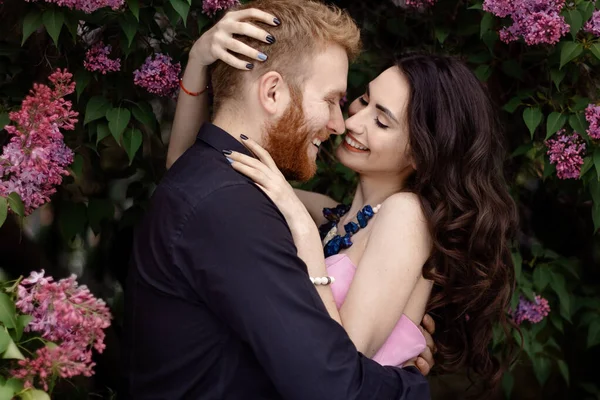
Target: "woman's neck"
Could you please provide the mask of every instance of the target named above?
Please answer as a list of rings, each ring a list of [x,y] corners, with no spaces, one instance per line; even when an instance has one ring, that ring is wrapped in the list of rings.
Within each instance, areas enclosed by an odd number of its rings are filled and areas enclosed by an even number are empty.
[[[379,204],[381,204],[390,196],[403,190],[405,180],[400,177],[396,177],[392,180],[389,176],[383,177],[377,177],[361,175],[359,177],[359,181],[351,207],[350,211],[346,215],[348,220],[353,220],[358,212],[367,204],[374,207]]]

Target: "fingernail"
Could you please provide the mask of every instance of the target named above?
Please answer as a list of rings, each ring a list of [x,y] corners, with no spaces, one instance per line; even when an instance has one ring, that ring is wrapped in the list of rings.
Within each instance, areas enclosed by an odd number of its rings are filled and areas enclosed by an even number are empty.
[[[231,164],[235,161],[231,159],[232,158],[226,157],[227,161]]]
[[[252,70],[254,68],[254,64],[250,63],[249,62],[246,66],[247,69]]]
[[[247,140],[248,138],[246,135],[242,134],[241,133],[240,138],[243,140]]]
[[[275,25],[280,25],[281,23],[280,21],[276,16],[273,20],[273,21]]]
[[[266,38],[266,41],[270,44],[276,43],[274,42],[276,41],[275,37],[269,34]]]
[[[258,55],[258,59],[261,61],[266,61],[267,59],[267,55],[263,53],[259,53]]]
[[[222,153],[225,155],[231,155],[232,153],[232,151],[230,150],[222,150]]]

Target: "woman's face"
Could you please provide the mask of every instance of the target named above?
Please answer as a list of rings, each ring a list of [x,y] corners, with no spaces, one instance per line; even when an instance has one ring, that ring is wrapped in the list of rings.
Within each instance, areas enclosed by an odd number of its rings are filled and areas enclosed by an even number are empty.
[[[391,67],[380,74],[377,78],[370,82],[364,95],[352,102],[349,108],[349,117],[346,121],[347,132],[336,151],[336,155],[342,164],[360,174],[372,174],[396,176],[400,177],[409,175],[413,169],[408,145],[409,139],[407,117],[407,108],[410,92],[409,83],[398,67]]]

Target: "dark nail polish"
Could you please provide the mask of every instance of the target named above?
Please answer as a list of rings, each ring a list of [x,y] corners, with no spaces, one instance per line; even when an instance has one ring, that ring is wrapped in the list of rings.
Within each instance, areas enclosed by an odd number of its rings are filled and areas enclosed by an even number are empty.
[[[231,164],[235,161],[231,159],[232,158],[226,157],[226,160]]]
[[[254,68],[254,64],[250,63],[249,62],[246,66],[247,69],[252,70]]]
[[[279,19],[275,17],[273,20],[274,24],[278,26],[278,25],[282,24],[281,23]]]
[[[232,151],[230,150],[222,150],[222,153],[225,155],[231,155],[232,153]]]
[[[261,61],[266,61],[267,59],[267,55],[263,53],[259,53],[258,55],[258,59]]]
[[[248,138],[246,135],[242,134],[241,133],[240,138],[243,140],[247,140]]]
[[[270,44],[276,43],[274,42],[276,41],[275,37],[269,34],[266,38],[266,41]]]

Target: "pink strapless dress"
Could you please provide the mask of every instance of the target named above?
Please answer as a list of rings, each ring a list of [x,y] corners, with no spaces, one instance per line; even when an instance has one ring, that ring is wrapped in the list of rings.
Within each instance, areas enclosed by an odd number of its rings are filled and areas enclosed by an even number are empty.
[[[419,328],[406,316],[403,315],[383,345],[372,359],[383,365],[400,366],[407,361],[419,355],[426,347],[426,342],[424,337]],[[349,258],[349,257],[343,254],[336,254],[325,259],[328,274],[334,277],[335,281],[331,287],[336,304],[339,310],[345,299],[356,271],[356,267]]]

